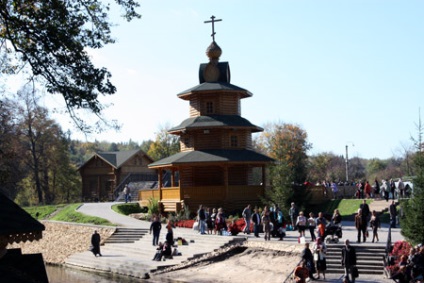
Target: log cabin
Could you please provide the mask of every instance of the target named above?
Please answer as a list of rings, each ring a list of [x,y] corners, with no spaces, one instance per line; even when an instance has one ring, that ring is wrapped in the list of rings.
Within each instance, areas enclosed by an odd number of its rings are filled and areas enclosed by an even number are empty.
[[[86,201],[113,201],[117,199],[122,191],[125,185],[132,182],[145,181],[157,181],[157,174],[156,170],[148,168],[148,164],[153,162],[152,158],[141,150],[132,150],[128,151],[100,152],[95,154],[78,169],[81,175],[82,181],[82,198]]]

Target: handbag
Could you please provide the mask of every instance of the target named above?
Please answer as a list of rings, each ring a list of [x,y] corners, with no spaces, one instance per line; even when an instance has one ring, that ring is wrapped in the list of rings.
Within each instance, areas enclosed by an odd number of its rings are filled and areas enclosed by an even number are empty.
[[[359,272],[357,267],[355,266],[353,266],[351,270],[352,274],[352,277],[357,278],[359,277]]]
[[[314,253],[313,257],[314,259],[314,261],[318,261],[319,257],[319,254],[318,253]]]

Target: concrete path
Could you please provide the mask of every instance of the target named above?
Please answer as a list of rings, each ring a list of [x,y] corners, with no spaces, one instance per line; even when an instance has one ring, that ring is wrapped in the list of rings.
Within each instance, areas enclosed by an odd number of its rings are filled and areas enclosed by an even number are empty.
[[[241,234],[235,237],[229,236],[207,235],[200,235],[191,229],[181,228],[174,228],[174,238],[181,237],[192,243],[186,246],[179,246],[178,251],[182,253],[182,256],[176,256],[170,260],[160,262],[152,261],[156,249],[152,245],[152,239],[150,235],[146,235],[134,243],[130,244],[108,244],[101,247],[103,257],[94,257],[92,253],[88,251],[72,255],[66,261],[66,265],[97,271],[110,272],[122,275],[138,277],[141,278],[144,274],[165,266],[178,264],[188,260],[194,256],[201,254],[212,252],[228,244],[233,240],[240,241],[248,240],[249,241],[264,242],[264,238],[255,238],[252,234],[248,235]],[[107,219],[118,226],[136,228],[141,228],[150,229],[150,223],[146,221],[142,221],[119,214],[111,210],[111,206],[117,203],[86,203],[81,206],[78,211],[88,215],[98,216]],[[349,239],[355,245],[371,245],[370,242],[356,244],[357,233],[353,222],[343,221],[343,238],[340,240]],[[368,277],[358,278],[358,283],[363,282],[391,282],[382,276],[367,276]],[[386,245],[388,229],[388,224],[383,224],[379,232],[380,241],[375,245]],[[288,231],[283,243],[298,244],[298,233],[295,231]],[[392,242],[403,239],[399,227],[392,230]],[[341,282],[341,274],[328,274],[326,282]],[[282,243],[278,239],[273,239],[267,243],[276,244]],[[160,240],[164,240],[166,230],[163,228],[161,235]],[[306,241],[311,239],[307,230],[306,237]]]
[[[109,243],[101,247],[102,257],[94,257],[90,251],[86,251],[72,255],[66,259],[65,264],[69,266],[81,268],[98,272],[110,272],[116,274],[142,278],[145,273],[149,273],[153,270],[180,263],[189,260],[193,257],[212,252],[235,241],[243,241],[244,237],[235,237],[212,235],[201,235],[191,229],[181,228],[174,228],[174,239],[180,237],[185,239],[190,244],[179,246],[177,248],[181,255],[160,262],[152,260],[157,249],[152,244],[152,235],[145,235],[139,240],[134,243]],[[139,220],[119,214],[111,210],[111,206],[117,203],[86,203],[81,206],[78,211],[85,214],[105,218],[120,227],[150,229],[150,222]],[[164,225],[163,227],[159,241],[164,241],[166,232]]]

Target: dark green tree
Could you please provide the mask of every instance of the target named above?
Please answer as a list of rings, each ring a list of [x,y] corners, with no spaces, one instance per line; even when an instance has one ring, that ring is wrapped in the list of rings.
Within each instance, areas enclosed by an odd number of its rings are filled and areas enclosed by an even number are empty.
[[[99,117],[103,108],[98,99],[98,95],[110,95],[116,92],[116,88],[110,80],[112,74],[105,68],[95,67],[87,53],[87,49],[97,49],[115,42],[111,35],[111,23],[108,18],[110,5],[97,0],[0,0],[0,54],[2,58],[0,62],[0,71],[4,74],[15,74],[25,69],[28,73],[28,80],[40,78],[49,93],[59,93],[63,96],[68,110],[71,116],[81,130],[87,131],[91,130],[75,113],[75,109],[88,109]],[[119,7],[123,8],[123,17],[128,21],[141,16],[134,10],[140,5],[133,0],[115,0]]]
[[[16,187],[25,174],[25,169],[23,165],[22,152],[19,142],[19,139],[16,138],[19,134],[16,118],[17,112],[16,103],[9,99],[0,100],[0,190],[10,198],[14,199],[17,193]]]
[[[416,152],[413,159],[414,161],[414,168],[415,176],[413,180],[413,193],[411,198],[407,201],[402,202],[402,204],[404,215],[401,220],[401,232],[403,236],[414,244],[424,243],[424,216],[423,212],[424,202],[424,143],[423,139],[424,129],[420,119],[417,126],[418,132],[418,136],[414,143],[416,148]]]

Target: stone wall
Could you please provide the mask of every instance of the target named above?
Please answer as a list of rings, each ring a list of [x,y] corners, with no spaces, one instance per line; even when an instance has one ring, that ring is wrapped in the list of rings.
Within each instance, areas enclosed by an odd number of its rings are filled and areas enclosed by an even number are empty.
[[[102,243],[113,234],[116,229],[115,227],[89,225],[69,223],[49,221],[42,221],[46,228],[43,232],[43,238],[39,241],[20,243],[6,246],[8,249],[13,248],[21,248],[23,254],[42,253],[45,262],[52,264],[60,264],[64,263],[65,259],[72,254],[88,250],[91,244],[91,236],[95,229],[101,235]]]

